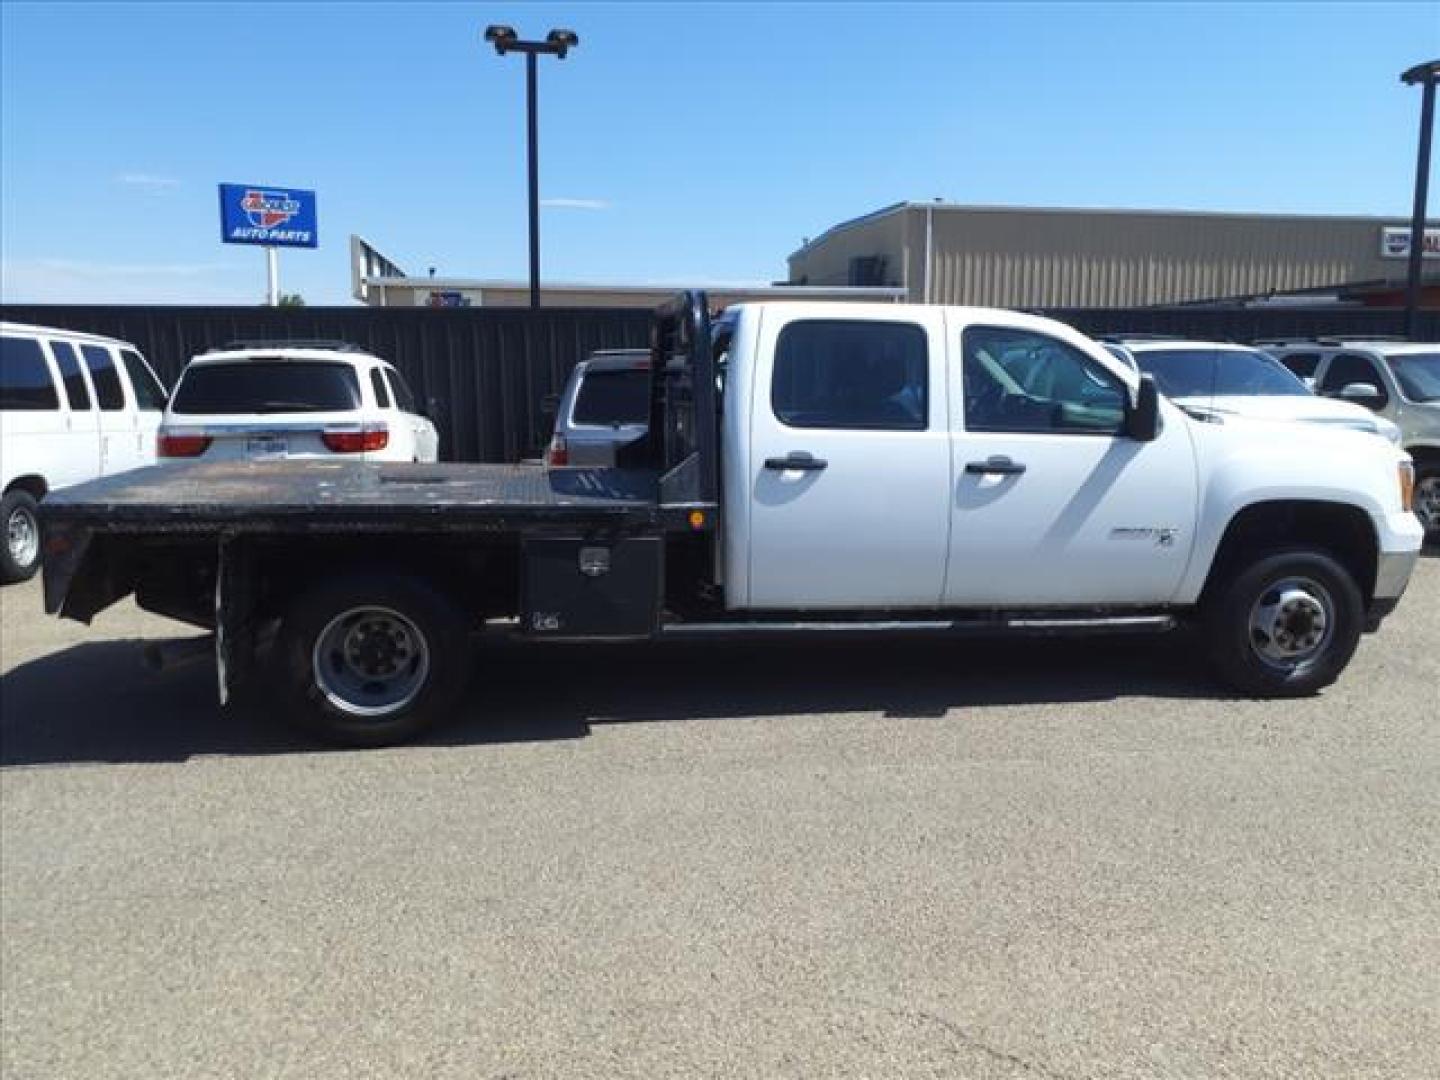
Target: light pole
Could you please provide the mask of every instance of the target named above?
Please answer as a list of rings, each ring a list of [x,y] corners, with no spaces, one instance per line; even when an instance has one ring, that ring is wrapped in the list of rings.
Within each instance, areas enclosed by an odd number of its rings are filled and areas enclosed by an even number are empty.
[[[1401,81],[1407,85],[1422,84],[1422,102],[1414,201],[1411,224],[1406,296],[1406,336],[1415,341],[1419,332],[1418,319],[1424,251],[1425,223],[1433,126],[1436,83],[1440,76],[1440,60],[1434,60],[1411,67],[1401,75]]]
[[[514,28],[503,25],[491,25],[484,31],[484,40],[492,44],[499,56],[511,52],[524,53],[526,61],[529,209],[530,301],[531,308],[540,308],[539,257],[538,140],[537,123],[537,57],[542,54],[551,54],[562,60],[570,49],[578,46],[579,38],[573,31],[561,29],[551,30],[544,41],[527,41],[519,39]]]

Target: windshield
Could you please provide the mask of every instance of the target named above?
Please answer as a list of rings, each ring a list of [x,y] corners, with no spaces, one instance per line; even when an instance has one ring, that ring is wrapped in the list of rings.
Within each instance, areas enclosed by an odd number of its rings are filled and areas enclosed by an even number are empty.
[[[1311,392],[1298,378],[1272,357],[1253,349],[1145,350],[1134,354],[1142,372],[1152,375],[1160,391],[1171,398],[1230,396],[1310,396]]]
[[[360,407],[360,395],[357,377],[349,365],[321,362],[298,362],[275,360],[248,360],[243,362],[191,366],[182,377],[171,407],[175,414],[198,415],[298,412],[346,412]]]
[[[650,373],[647,366],[644,370],[590,371],[584,376],[572,414],[572,421],[577,424],[598,425],[642,425],[648,422],[649,409]]]
[[[1440,352],[1399,355],[1388,357],[1390,366],[1406,398],[1416,402],[1429,402],[1440,401]]]

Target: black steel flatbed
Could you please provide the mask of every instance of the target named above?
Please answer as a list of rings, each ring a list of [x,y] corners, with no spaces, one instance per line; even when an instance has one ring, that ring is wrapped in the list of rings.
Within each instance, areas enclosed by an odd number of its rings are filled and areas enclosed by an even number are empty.
[[[314,460],[252,463],[176,463],[145,468],[56,491],[43,502],[45,523],[106,533],[197,533],[213,529],[231,534],[392,529],[398,530],[493,531],[546,525],[655,526],[660,522],[657,474],[651,470],[604,468],[549,469],[537,466],[336,462]]]

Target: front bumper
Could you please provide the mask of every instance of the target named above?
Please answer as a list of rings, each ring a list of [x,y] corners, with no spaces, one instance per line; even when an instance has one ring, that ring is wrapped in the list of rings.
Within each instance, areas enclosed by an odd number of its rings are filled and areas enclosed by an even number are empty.
[[[1403,512],[1376,519],[1380,550],[1377,555],[1376,574],[1371,601],[1366,610],[1366,631],[1371,632],[1378,628],[1383,619],[1394,611],[1407,587],[1420,556],[1425,534],[1414,514]]]
[[[1405,591],[1420,556],[1420,549],[1398,552],[1382,552],[1378,554],[1375,586],[1373,595],[1376,600],[1398,601]]]

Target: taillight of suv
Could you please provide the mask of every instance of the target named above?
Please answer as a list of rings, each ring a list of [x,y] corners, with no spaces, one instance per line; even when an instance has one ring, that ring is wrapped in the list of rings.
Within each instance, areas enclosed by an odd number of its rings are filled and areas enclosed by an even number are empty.
[[[388,445],[389,437],[388,427],[383,424],[366,424],[358,427],[348,428],[327,428],[322,435],[322,440],[327,449],[336,453],[358,453],[380,451]]]
[[[201,434],[178,431],[168,431],[161,429],[157,434],[157,443],[156,447],[157,457],[164,458],[188,458],[202,456],[213,441],[211,437]]]
[[[568,445],[565,436],[557,432],[553,436],[545,452],[544,458],[546,466],[557,467],[569,465]]]

